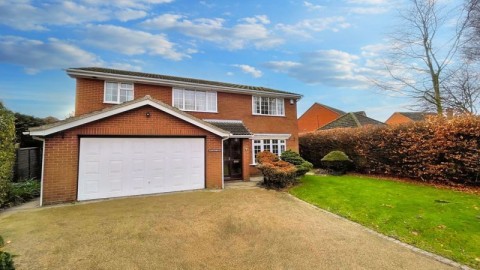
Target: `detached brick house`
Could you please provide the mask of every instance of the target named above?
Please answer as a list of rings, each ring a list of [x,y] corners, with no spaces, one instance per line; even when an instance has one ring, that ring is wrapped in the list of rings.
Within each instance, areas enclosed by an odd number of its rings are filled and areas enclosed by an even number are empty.
[[[427,112],[395,112],[384,122],[388,125],[395,125],[405,123],[422,121],[426,120],[427,117],[435,116],[436,114],[437,113]]]
[[[310,132],[314,131],[336,119],[347,113],[341,110],[316,102],[306,111],[299,117],[298,121],[299,133],[303,133]]]
[[[368,117],[364,111],[360,111],[358,112],[353,112],[347,113],[327,124],[319,128],[318,130],[326,130],[338,128],[354,128],[366,126],[385,126],[385,124],[372,118]]]
[[[258,173],[255,167],[255,154],[266,149],[279,155],[288,148],[298,152],[297,102],[302,95],[267,88],[153,74],[101,68],[72,68],[66,70],[67,74],[76,80],[75,116],[52,124],[29,129],[29,134],[44,142],[42,178],[41,203],[46,204],[156,193],[209,188],[223,188],[225,181],[235,179],[249,180],[250,176]]]

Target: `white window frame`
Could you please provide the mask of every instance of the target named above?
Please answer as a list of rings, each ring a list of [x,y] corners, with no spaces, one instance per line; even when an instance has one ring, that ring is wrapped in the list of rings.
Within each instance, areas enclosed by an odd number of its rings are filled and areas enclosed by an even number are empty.
[[[284,98],[280,98],[263,96],[252,96],[252,113],[253,115],[270,116],[275,116],[284,117],[285,115],[285,102]],[[262,103],[262,99],[267,99],[270,101],[270,99],[274,99],[275,103],[274,107],[275,113],[272,114],[268,112],[265,114],[261,113],[261,108],[259,114],[256,109],[255,99],[259,99],[260,105],[260,107]],[[282,112],[280,114],[278,111],[279,108],[282,108]],[[282,104],[277,104],[280,102]],[[269,105],[271,103],[269,102],[268,102]],[[266,110],[269,111],[271,110]]]
[[[130,100],[126,100],[125,102],[130,101],[134,99],[134,91],[135,86],[134,83],[129,82],[111,81],[105,81],[104,84],[104,90],[103,103],[114,104],[120,104],[124,102],[121,102],[120,101],[120,90],[122,89],[121,85],[123,84],[127,84],[132,86],[132,90],[131,88],[132,94],[132,99]],[[107,88],[107,84],[109,83],[113,83],[117,84],[117,99],[116,101],[106,100]],[[129,90],[131,89],[126,89]]]
[[[187,89],[181,88],[172,88],[172,106],[183,111],[200,112],[214,113],[218,113],[218,96],[216,91],[198,90]],[[185,91],[193,91],[194,93],[194,102],[193,106],[194,108],[193,110],[187,109],[185,109]],[[205,110],[197,110],[197,92],[201,92],[205,93]],[[179,108],[175,106],[175,91],[179,91],[181,90],[182,92],[182,108]],[[215,98],[215,110],[209,110],[209,94],[211,95],[213,94]]]
[[[266,139],[253,139],[252,142],[252,164],[250,165],[256,165],[256,159],[255,146],[260,146],[260,152],[264,151],[266,147],[264,146],[269,145],[271,150],[272,148],[273,150],[273,140],[277,140],[277,142],[275,145],[277,145],[278,149],[278,156],[280,157],[283,152],[286,151],[286,139],[268,138],[264,138]],[[269,140],[269,144],[265,144],[265,140]],[[283,145],[283,149],[282,151],[282,147]],[[260,142],[255,142],[258,141]]]

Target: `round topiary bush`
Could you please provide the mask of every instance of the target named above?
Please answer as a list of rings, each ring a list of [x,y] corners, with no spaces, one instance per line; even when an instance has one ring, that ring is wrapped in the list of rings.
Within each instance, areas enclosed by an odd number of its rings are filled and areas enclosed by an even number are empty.
[[[353,163],[350,159],[344,152],[340,151],[331,151],[321,159],[321,163],[323,167],[330,170],[330,172],[334,175],[340,175],[344,174],[353,167]]]

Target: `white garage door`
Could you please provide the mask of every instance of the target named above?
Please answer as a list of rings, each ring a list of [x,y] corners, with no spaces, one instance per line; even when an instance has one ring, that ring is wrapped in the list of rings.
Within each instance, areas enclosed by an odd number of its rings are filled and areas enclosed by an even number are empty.
[[[197,189],[203,189],[205,185],[205,165],[204,138],[80,138],[80,147],[78,193],[78,200],[85,200],[167,192]]]

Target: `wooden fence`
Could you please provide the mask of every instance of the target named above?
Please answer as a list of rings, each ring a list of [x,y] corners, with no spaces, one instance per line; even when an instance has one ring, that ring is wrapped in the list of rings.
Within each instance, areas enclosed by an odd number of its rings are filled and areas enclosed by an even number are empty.
[[[42,161],[42,149],[38,147],[31,147],[29,148],[21,148],[17,149],[16,154],[16,160],[14,170],[14,179],[13,177],[14,182],[19,182],[28,179],[36,178],[34,179],[40,179],[41,175]]]

